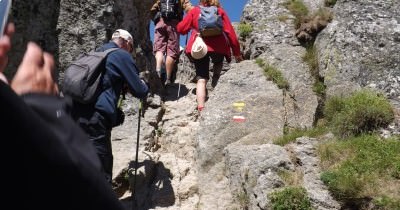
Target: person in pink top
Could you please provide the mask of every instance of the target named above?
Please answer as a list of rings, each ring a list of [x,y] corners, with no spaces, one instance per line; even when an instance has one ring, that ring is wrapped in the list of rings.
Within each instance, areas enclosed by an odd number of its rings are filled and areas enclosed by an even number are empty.
[[[231,49],[237,63],[243,60],[240,50],[240,45],[233,27],[227,14],[220,6],[219,2],[214,0],[200,0],[199,5],[190,10],[186,15],[182,21],[177,24],[177,32],[183,35],[188,33],[191,29],[191,34],[185,51],[186,55],[191,59],[195,66],[196,72],[196,79],[197,83],[196,87],[197,107],[199,111],[202,111],[205,105],[206,93],[206,85],[209,79],[209,66],[210,58],[213,63],[213,72],[212,85],[214,88],[218,80],[223,66],[223,59],[225,58],[227,62],[231,62]],[[208,49],[206,56],[200,59],[194,59],[191,55],[191,50],[194,42],[199,33],[198,17],[200,16],[200,6],[217,6],[219,15],[221,16],[223,24],[223,33],[220,35],[208,37],[202,37]]]

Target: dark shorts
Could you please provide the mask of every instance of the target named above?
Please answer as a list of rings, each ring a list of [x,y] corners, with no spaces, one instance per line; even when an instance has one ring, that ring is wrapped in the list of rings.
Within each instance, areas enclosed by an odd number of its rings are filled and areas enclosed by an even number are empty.
[[[224,55],[222,54],[211,52],[209,53],[207,53],[207,55],[201,59],[193,59],[192,57],[192,60],[195,66],[196,72],[196,80],[200,79],[204,79],[209,80],[209,76],[210,58],[214,65],[222,63],[224,58]]]
[[[176,26],[179,22],[180,21],[176,20],[165,21],[161,18],[156,25],[154,31],[155,29],[154,36],[154,44],[153,49],[154,53],[158,52],[159,51],[175,59],[177,59],[179,54],[179,39],[180,37],[177,31]]]

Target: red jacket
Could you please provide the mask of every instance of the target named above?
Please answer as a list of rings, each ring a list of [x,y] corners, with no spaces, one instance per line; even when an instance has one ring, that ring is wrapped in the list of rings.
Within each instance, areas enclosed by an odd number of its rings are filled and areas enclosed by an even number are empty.
[[[219,53],[224,55],[229,63],[231,60],[231,47],[234,56],[240,56],[240,46],[236,34],[228,16],[226,12],[220,7],[218,9],[218,14],[222,17],[223,23],[223,28],[224,34],[217,36],[203,38],[208,47],[208,52],[214,52]],[[198,18],[200,15],[200,7],[195,7],[189,11],[181,22],[177,26],[177,31],[181,34],[186,34],[192,29],[191,35],[186,48],[186,53],[190,54],[192,46],[197,35],[198,31]]]

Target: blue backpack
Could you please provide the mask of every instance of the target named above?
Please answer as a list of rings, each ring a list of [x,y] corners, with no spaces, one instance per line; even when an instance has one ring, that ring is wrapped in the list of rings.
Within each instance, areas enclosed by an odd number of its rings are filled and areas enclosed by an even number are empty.
[[[200,16],[198,20],[199,30],[201,36],[203,37],[207,37],[221,35],[223,31],[223,23],[222,18],[218,13],[218,8],[215,6],[210,6],[206,7],[204,6],[199,6],[200,8]]]

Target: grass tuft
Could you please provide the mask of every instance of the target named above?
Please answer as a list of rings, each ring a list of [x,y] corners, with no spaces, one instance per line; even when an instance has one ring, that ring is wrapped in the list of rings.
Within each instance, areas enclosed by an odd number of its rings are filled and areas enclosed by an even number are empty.
[[[264,74],[268,79],[273,81],[278,87],[278,88],[288,90],[289,88],[289,83],[284,77],[281,71],[278,70],[278,69],[267,63],[263,60],[259,58],[257,58],[255,62],[264,70]]]
[[[240,37],[244,38],[248,37],[253,30],[252,26],[249,24],[245,23],[241,23],[238,25],[238,29]]]
[[[308,197],[305,189],[300,187],[287,187],[280,191],[276,191],[270,194],[269,196],[271,201],[272,209],[275,210],[282,210],[286,209],[297,210],[312,210],[311,203]]]
[[[351,96],[342,98],[337,96],[331,98],[325,103],[324,114],[334,134],[343,138],[364,133],[372,132],[391,123],[394,119],[394,113],[389,101],[382,96],[370,90],[364,90],[353,93]]]
[[[387,139],[383,140],[376,136],[372,135],[363,135],[356,137],[352,137],[345,140],[338,140],[334,142],[325,143],[320,145],[317,151],[321,160],[321,166],[324,171],[321,175],[321,179],[328,187],[335,197],[337,199],[345,202],[364,198],[376,198],[379,205],[384,206],[398,205],[400,201],[400,191],[397,190],[400,188],[399,178],[393,175],[397,173],[400,162],[400,142],[396,139]],[[387,196],[391,195],[390,203],[378,198]],[[393,183],[388,186],[380,183]],[[384,209],[392,209],[390,208],[381,208]]]
[[[296,29],[300,27],[301,24],[307,16],[309,12],[303,1],[299,0],[289,0],[284,3],[285,8],[287,8],[295,17],[294,23]]]
[[[322,79],[319,74],[318,55],[317,51],[314,45],[311,44],[306,47],[306,52],[304,56],[302,58],[305,63],[309,66],[310,72],[310,73],[314,79],[313,90],[318,96],[323,97],[325,96],[326,88],[326,87]]]
[[[327,128],[323,126],[319,126],[309,129],[295,129],[287,132],[287,134],[283,135],[283,136],[276,139],[275,139],[273,143],[278,145],[283,146],[289,143],[293,142],[298,138],[304,136],[306,136],[311,137],[311,138],[320,136],[328,132]]]

